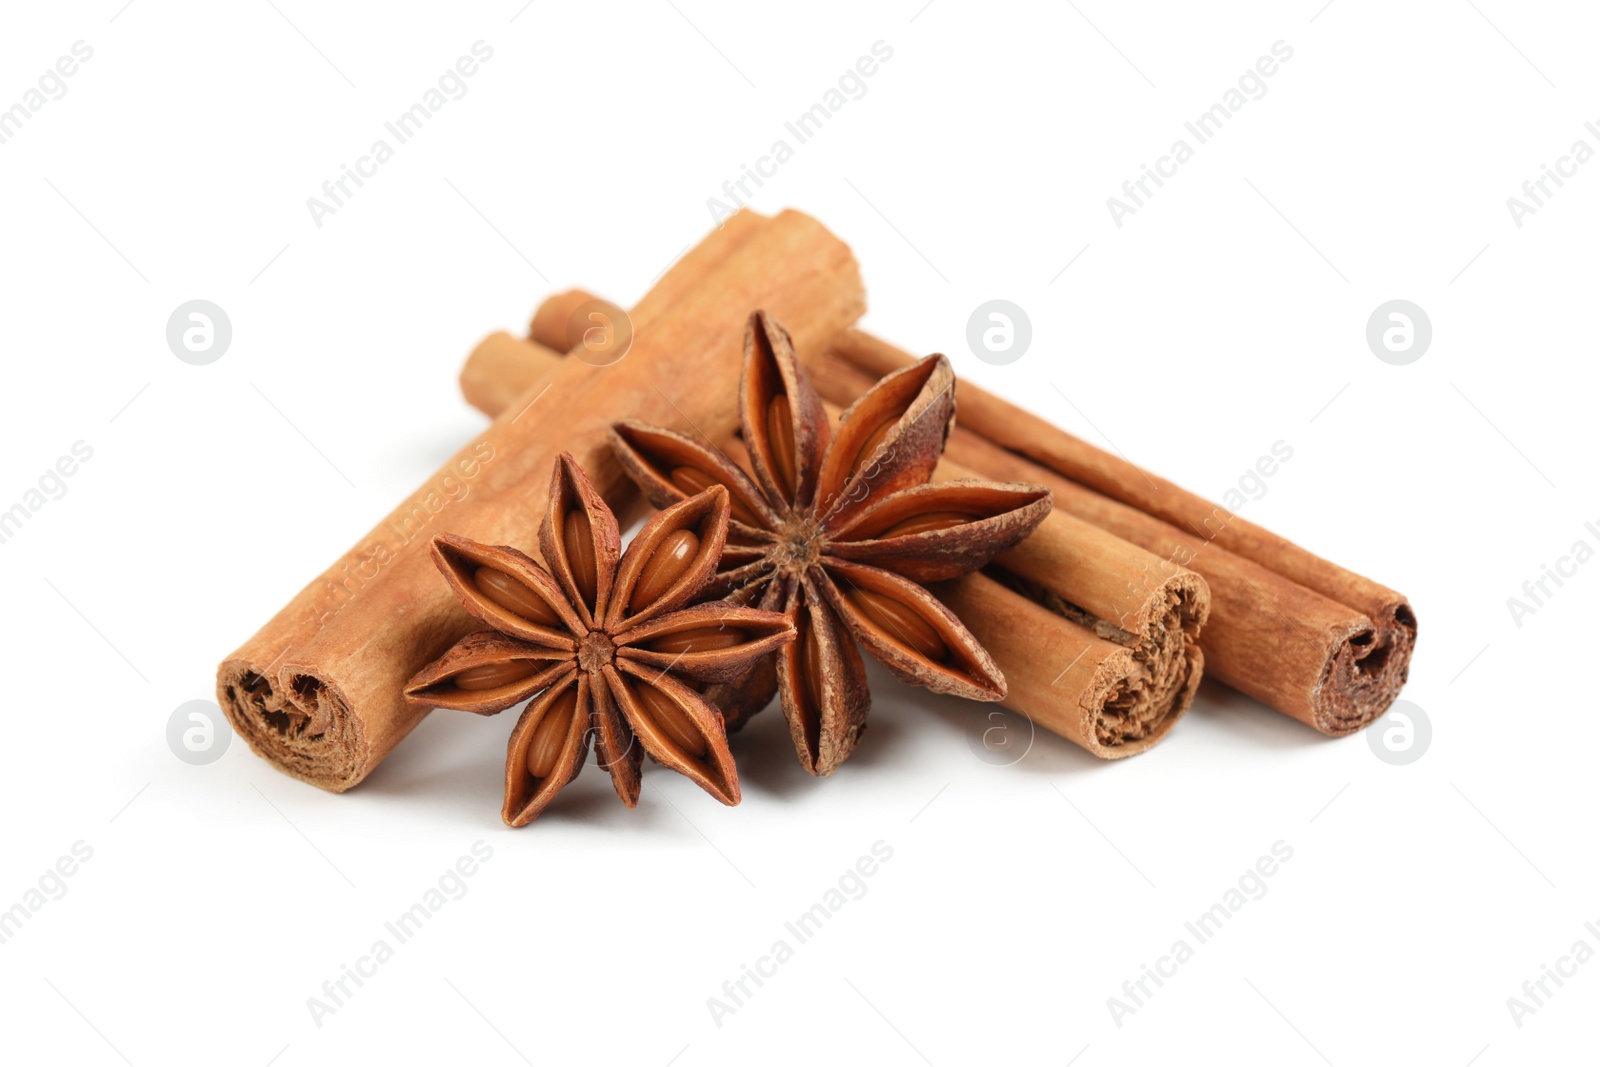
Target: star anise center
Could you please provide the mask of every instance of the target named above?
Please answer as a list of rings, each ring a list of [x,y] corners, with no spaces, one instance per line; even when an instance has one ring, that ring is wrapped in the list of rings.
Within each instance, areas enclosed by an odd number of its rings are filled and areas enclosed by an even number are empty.
[[[579,666],[587,672],[596,673],[612,663],[615,656],[615,646],[609,635],[599,630],[593,630],[580,641],[577,655]]]
[[[776,571],[797,576],[817,564],[827,552],[829,540],[814,515],[808,514],[784,521],[775,531],[776,541],[768,556]]]

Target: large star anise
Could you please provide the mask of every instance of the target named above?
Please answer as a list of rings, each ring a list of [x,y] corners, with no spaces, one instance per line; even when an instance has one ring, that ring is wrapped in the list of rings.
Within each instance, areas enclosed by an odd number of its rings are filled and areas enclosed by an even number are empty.
[[[598,762],[610,772],[617,794],[631,808],[637,803],[643,752],[687,776],[725,804],[738,804],[740,791],[720,712],[701,695],[699,683],[727,682],[747,673],[753,663],[792,640],[796,631],[783,615],[724,601],[690,605],[714,579],[729,527],[729,496],[719,485],[685,498],[650,519],[619,559],[620,532],[614,515],[575,460],[564,452],[554,468],[548,508],[538,536],[548,570],[522,552],[447,534],[433,538],[433,559],[468,611],[493,629],[469,634],[407,683],[406,698],[423,705],[492,715],[543,691],[524,711],[508,742],[503,818],[512,827],[529,823],[580,770],[593,735]]]
[[[657,507],[671,507],[709,485],[726,487],[732,497],[730,533],[718,580],[732,600],[784,612],[801,636],[779,653],[775,672],[765,668],[707,694],[730,716],[730,727],[768,702],[776,686],[800,763],[813,775],[828,775],[852,752],[864,728],[870,697],[857,641],[902,681],[987,702],[1004,698],[1005,678],[975,638],[921,583],[950,579],[974,571],[1027,536],[1050,511],[1050,492],[1042,486],[969,480],[929,483],[954,419],[954,376],[947,358],[935,354],[878,382],[843,414],[835,432],[821,400],[797,362],[788,334],[775,320],[757,311],[747,327],[739,415],[752,478],[723,452],[682,433],[626,421],[613,428],[613,446],[625,469]]]

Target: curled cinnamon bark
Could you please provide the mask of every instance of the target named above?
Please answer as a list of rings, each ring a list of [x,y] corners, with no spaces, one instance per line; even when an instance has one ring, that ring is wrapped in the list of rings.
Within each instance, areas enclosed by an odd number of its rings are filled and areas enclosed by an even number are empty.
[[[1127,541],[1057,510],[1025,540],[1016,537],[990,570],[1005,583],[977,576],[937,589],[1008,681],[1001,703],[1105,758],[1129,756],[1156,743],[1189,708],[1205,664],[1195,642],[1211,606],[1205,580]],[[972,544],[939,532],[966,525],[1015,524],[1038,494],[1009,498],[984,475],[982,486],[963,484],[980,475],[947,459],[937,464],[935,484],[909,487],[852,514],[842,526],[848,537],[830,550],[840,557],[889,562],[919,582],[949,578],[971,569],[965,564],[940,572],[925,561],[930,541],[950,548],[947,564],[959,564]],[[624,455],[651,497],[663,503],[719,483],[729,490],[735,520],[723,564],[732,589],[761,573],[765,533],[784,520],[747,473],[757,462],[739,440],[721,441],[711,455],[693,436],[631,425],[620,428]],[[935,655],[943,641],[936,619],[915,625],[877,592],[857,589],[848,603],[835,596],[795,614],[799,635],[776,668],[770,663],[716,693],[733,729],[766,704],[782,676],[791,679],[792,707],[840,705],[846,689],[830,682],[822,663],[843,661],[849,671],[854,644],[836,639],[835,600],[851,613],[863,641],[871,641],[874,627],[902,639],[877,645],[893,659],[909,637],[920,637]],[[747,417],[765,430],[761,463],[787,486],[848,479],[876,457],[903,413],[892,391],[879,416],[866,409],[840,424],[833,462],[790,482],[790,446],[785,440],[775,459],[771,445],[790,423],[790,441],[811,435],[817,418],[793,430],[796,406],[774,408],[779,394],[788,397],[777,374],[754,383],[760,394],[745,401]],[[852,717],[792,716],[797,752],[827,754],[813,765],[835,766],[848,744],[823,745],[829,735],[853,741]],[[848,406],[876,384],[853,365],[824,365],[819,356],[805,361],[828,400]],[[804,591],[769,590],[770,606],[783,607]],[[926,672],[935,662],[925,657],[903,664]],[[899,461],[885,455],[883,476],[891,476]],[[841,419],[841,407],[824,405],[827,417]],[[829,379],[838,371],[847,388]]]
[[[1147,551],[1147,566],[1126,582],[1125,602],[1112,613],[1120,618],[1135,604],[1158,601],[1166,582],[1190,569],[1205,576],[1212,590],[1212,610],[1203,641],[1206,668],[1215,678],[1330,736],[1345,735],[1366,726],[1394,701],[1405,681],[1416,637],[1416,616],[1403,595],[1340,567],[1086,443],[974,386],[963,384],[960,419],[947,445],[946,457],[991,478],[1037,482],[1051,488],[1056,511]],[[826,399],[841,405],[854,401],[878,375],[909,365],[913,357],[853,328],[836,337],[830,351],[806,362]],[[537,380],[538,368],[526,365],[512,373],[518,381]]]
[[[849,248],[812,218],[787,211],[744,235],[719,231],[663,277],[679,295],[668,307],[634,309],[634,344],[625,359],[601,368],[573,359],[561,360],[542,396],[529,392],[293,600],[218,667],[218,699],[234,728],[257,752],[288,774],[338,792],[361,782],[427,712],[401,694],[408,679],[476,626],[435,570],[429,551],[432,535],[447,529],[486,545],[510,544],[542,518],[550,468],[563,447],[575,454],[613,510],[637,498],[606,444],[609,425],[622,410],[658,422],[686,416],[710,433],[725,437],[736,426],[735,397],[745,318],[752,307],[764,306],[785,317],[800,353],[812,356],[864,310],[860,273]]]
[[[1158,559],[1145,582],[1185,567],[1204,575],[1213,593],[1213,611],[1202,642],[1211,676],[1330,736],[1342,736],[1368,725],[1394,701],[1405,681],[1416,637],[1416,617],[1403,595],[1317,556],[1117,457],[1102,451],[976,387],[962,387],[962,420],[947,449],[947,455],[992,477],[1035,479],[1053,490],[1056,509],[1143,547]],[[913,357],[854,329],[844,332],[817,362],[818,376],[846,399],[883,371],[907,364]]]

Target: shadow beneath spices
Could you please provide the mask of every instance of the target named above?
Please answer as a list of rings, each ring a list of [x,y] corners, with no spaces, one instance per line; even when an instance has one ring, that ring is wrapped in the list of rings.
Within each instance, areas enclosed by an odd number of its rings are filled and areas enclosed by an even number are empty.
[[[1191,717],[1204,720],[1210,732],[1219,734],[1230,744],[1277,750],[1309,749],[1331,740],[1310,727],[1275,710],[1259,701],[1210,678],[1202,681]]]
[[[942,720],[949,733],[958,737],[976,762],[997,768],[1016,769],[1026,773],[1052,776],[1093,773],[1106,767],[1109,763],[1093,756],[1079,746],[1019,713],[997,704],[984,704],[947,697],[930,697],[920,702],[918,711],[925,715],[930,713]]]
[[[480,814],[487,811],[497,816],[502,804],[506,740],[521,710],[521,705],[497,716],[484,717],[440,710],[429,714],[358,789],[362,795],[383,798],[388,802],[432,813],[447,811]]]
[[[490,717],[438,710],[430,714],[358,789],[359,795],[404,808],[409,816],[420,821],[472,822],[504,829],[501,819],[507,741],[525,705],[520,705]],[[683,826],[680,814],[652,793],[652,778],[677,775],[646,757],[642,765],[643,783],[637,808],[630,811],[618,797],[609,774],[597,764],[592,744],[577,777],[565,786],[537,820],[558,819],[570,825],[603,830],[654,831]]]

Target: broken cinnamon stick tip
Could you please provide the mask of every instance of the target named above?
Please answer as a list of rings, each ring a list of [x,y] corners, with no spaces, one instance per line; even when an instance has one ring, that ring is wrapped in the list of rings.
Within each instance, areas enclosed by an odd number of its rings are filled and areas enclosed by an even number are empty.
[[[556,350],[543,344],[515,337],[503,330],[489,335],[474,348],[460,372],[459,383],[464,399],[480,410],[498,412],[511,404],[533,383],[545,378],[560,366],[565,350]]]
[[[315,675],[284,664],[275,677],[268,666],[237,657],[224,661],[218,668],[217,700],[235,732],[245,740],[251,750],[287,775],[330,792],[341,793],[358,784],[372,768],[370,745],[359,717],[351,714],[349,702],[334,684]]]
[[[574,321],[576,313],[585,305],[600,300],[593,294],[580,288],[548,296],[538,307],[531,321],[528,336],[531,341],[562,353],[569,352],[581,343],[584,324]]]
[[[1329,736],[1338,737],[1352,734],[1374,723],[1394,703],[1407,680],[1417,633],[1416,615],[1408,602],[1402,599],[1377,613],[1370,626],[1358,626],[1334,645],[1317,688],[1312,695],[1312,727]]]

